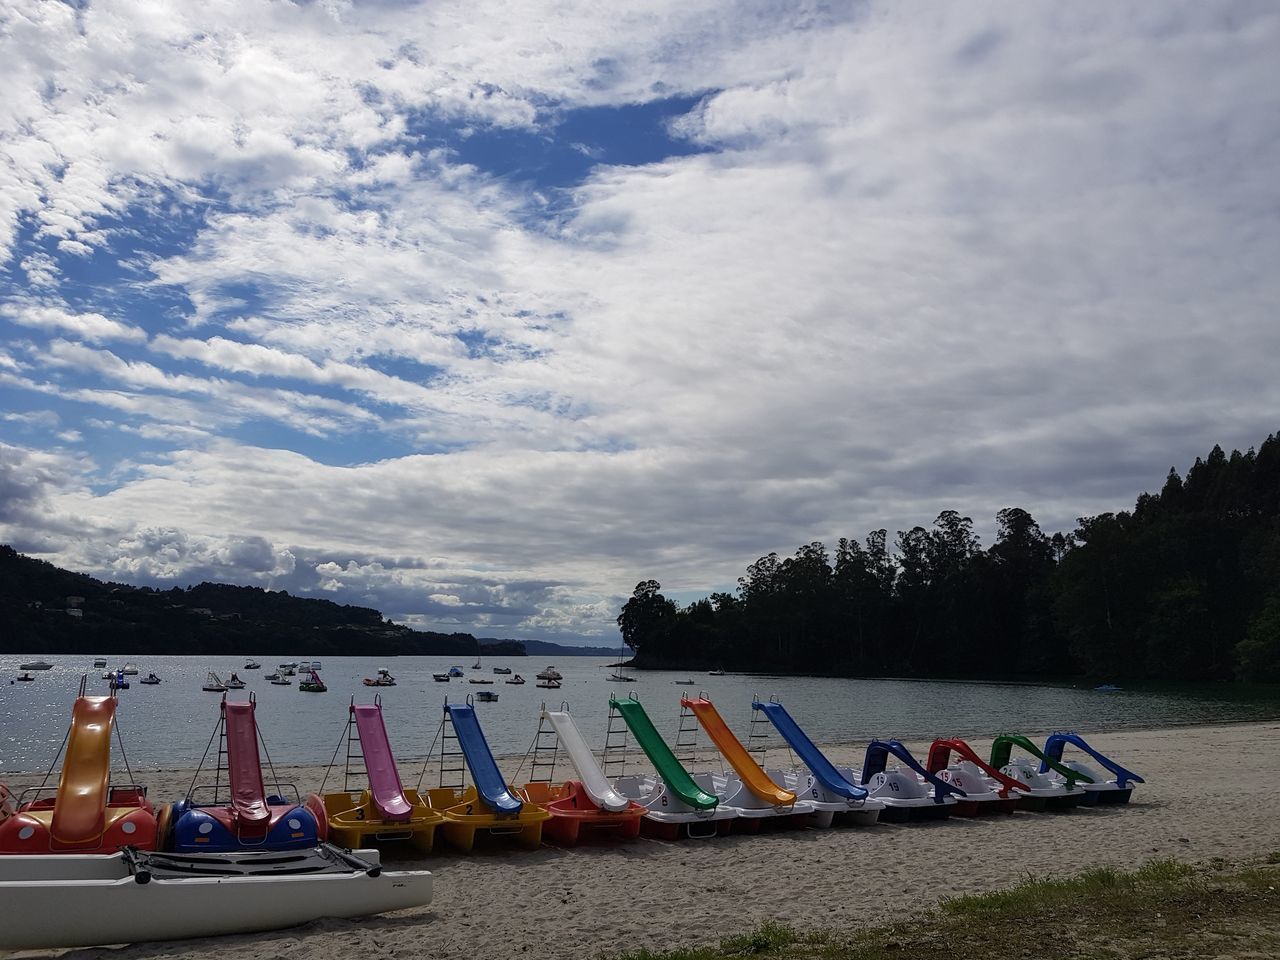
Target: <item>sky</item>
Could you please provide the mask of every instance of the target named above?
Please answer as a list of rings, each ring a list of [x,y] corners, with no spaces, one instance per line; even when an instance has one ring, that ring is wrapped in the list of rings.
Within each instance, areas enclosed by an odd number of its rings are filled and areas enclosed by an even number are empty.
[[[616,614],[638,581],[652,578],[682,601],[729,589],[759,555],[928,524],[945,508],[969,515],[988,546],[998,509],[1022,506],[1049,532],[1072,529],[1076,518],[1124,508],[1214,446],[1248,448],[1280,428],[1280,5],[1261,2],[812,2],[785,0],[251,2],[247,0],[0,1],[0,542],[74,570],[129,584],[242,583],[369,606],[416,628],[563,642],[617,642]]]

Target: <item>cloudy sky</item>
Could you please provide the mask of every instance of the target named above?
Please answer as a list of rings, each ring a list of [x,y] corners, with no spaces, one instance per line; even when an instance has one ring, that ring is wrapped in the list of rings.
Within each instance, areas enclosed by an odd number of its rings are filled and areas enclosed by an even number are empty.
[[[1280,426],[1280,8],[1270,2],[834,2],[782,0],[252,2],[247,0],[0,1],[0,542],[77,570],[129,583],[241,582],[370,605],[412,626],[526,638],[615,640],[617,609],[639,579],[654,577],[680,599],[728,588],[758,555],[925,523],[946,507],[972,515],[987,544],[997,509],[1023,505],[1048,531],[1072,528],[1075,517],[1124,507],[1214,445],[1249,447]]]

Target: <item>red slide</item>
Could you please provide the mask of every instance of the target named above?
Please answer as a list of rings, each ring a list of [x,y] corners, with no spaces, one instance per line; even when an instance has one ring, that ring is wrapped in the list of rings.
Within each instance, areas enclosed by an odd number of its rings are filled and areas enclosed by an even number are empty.
[[[236,819],[242,827],[269,826],[271,815],[267,802],[261,767],[253,702],[224,702],[222,706],[224,712],[228,773],[232,796],[232,806]]]

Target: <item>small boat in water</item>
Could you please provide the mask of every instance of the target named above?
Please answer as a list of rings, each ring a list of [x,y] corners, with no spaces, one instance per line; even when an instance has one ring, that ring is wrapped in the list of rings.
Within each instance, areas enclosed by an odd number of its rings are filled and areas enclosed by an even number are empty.
[[[636,678],[622,674],[618,671],[613,672],[615,673],[610,674],[608,679],[613,682],[636,682]]]
[[[138,667],[133,663],[126,663],[122,669],[123,673],[127,675],[137,675],[139,672]]]
[[[327,692],[327,686],[313,668],[304,679],[300,680],[299,685],[300,692]]]
[[[396,685],[396,681],[387,668],[379,668],[375,677],[364,677],[362,683],[367,686],[379,687],[392,686]],[[438,679],[442,675],[436,674],[434,678]],[[444,674],[446,682],[449,678]]]
[[[543,680],[558,680],[562,679],[562,675],[553,666],[548,665],[544,670],[536,674],[536,678]]]
[[[261,668],[261,663],[254,660],[250,660],[245,663],[243,669],[250,670],[255,670]]]
[[[492,667],[492,673],[499,675],[508,675],[512,674],[512,669],[508,667]]]
[[[432,675],[434,682],[450,682],[452,676],[448,673],[433,673]]]
[[[448,671],[448,675],[451,677],[460,677],[464,676],[464,672],[460,666],[451,666]]]
[[[474,677],[469,679],[467,683],[475,685],[491,685],[495,682],[491,679],[485,678],[478,678]]]
[[[225,682],[227,689],[243,689],[245,686],[245,682],[239,678],[237,673],[233,672],[228,680]]]
[[[283,686],[292,685],[292,679],[288,676],[277,674],[268,678],[272,685],[279,685]]]
[[[709,676],[721,676],[725,675],[725,671],[722,669],[715,669],[707,672]]]
[[[94,659],[93,666],[96,668],[105,668],[108,662],[106,658],[102,657],[99,657]]]
[[[516,673],[512,678],[506,680],[505,683],[511,685],[521,685],[526,682],[522,676]]]
[[[201,689],[207,692],[226,692],[228,687],[215,672],[210,671],[207,675],[207,679]]]
[[[145,685],[159,685],[163,680],[153,673],[149,673],[147,677],[140,679],[138,683]]]
[[[19,669],[23,671],[43,671],[53,669],[54,665],[42,660],[38,660],[27,663],[23,663],[19,665]]]
[[[686,679],[682,680],[676,680],[670,681],[674,684],[679,685],[694,685],[696,681],[692,679]]]
[[[556,679],[542,679],[536,685],[535,687],[547,689],[559,689],[561,685],[560,681]]]
[[[474,699],[478,702],[494,702],[498,700],[499,694],[495,692],[485,690],[487,691],[479,691],[474,695]]]
[[[35,677],[29,672],[25,672],[18,675],[15,679],[19,682],[29,682],[34,681]]]
[[[0,950],[30,950],[214,936],[278,929],[326,918],[357,917],[429,904],[432,896],[432,877],[428,871],[383,871],[378,850],[364,849],[348,852],[326,843],[309,850],[179,854],[138,852],[131,847],[113,855],[7,856],[0,858],[0,895],[5,905],[5,922],[0,925]]]

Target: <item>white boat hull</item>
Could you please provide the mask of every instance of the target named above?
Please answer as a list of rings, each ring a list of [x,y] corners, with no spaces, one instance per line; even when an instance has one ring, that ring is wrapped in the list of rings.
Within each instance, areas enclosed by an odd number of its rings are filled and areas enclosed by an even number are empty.
[[[425,905],[432,899],[432,876],[426,871],[384,872],[373,878],[360,871],[303,875],[157,878],[139,884],[120,856],[53,856],[9,856],[0,858],[0,903],[4,904],[5,921],[0,924],[0,949],[10,950],[84,946],[203,937],[281,929],[325,918],[348,918]],[[378,862],[377,851],[355,851],[364,860]]]

